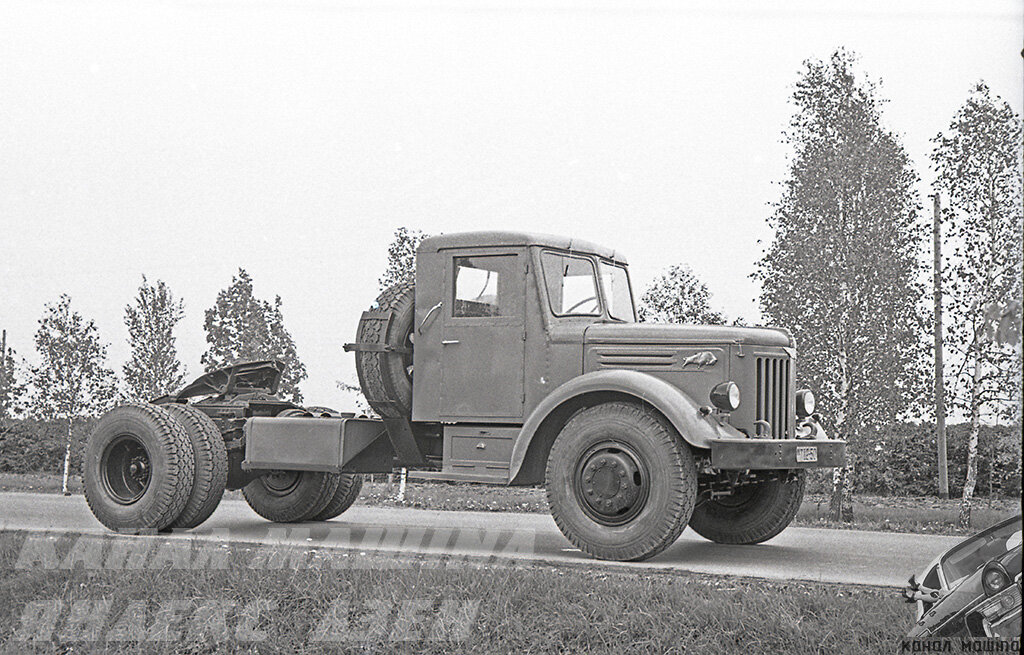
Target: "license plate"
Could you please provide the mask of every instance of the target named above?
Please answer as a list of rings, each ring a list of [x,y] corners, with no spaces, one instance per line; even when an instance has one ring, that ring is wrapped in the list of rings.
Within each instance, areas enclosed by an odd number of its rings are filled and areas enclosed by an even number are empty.
[[[817,447],[796,447],[796,462],[818,462],[817,453]]]

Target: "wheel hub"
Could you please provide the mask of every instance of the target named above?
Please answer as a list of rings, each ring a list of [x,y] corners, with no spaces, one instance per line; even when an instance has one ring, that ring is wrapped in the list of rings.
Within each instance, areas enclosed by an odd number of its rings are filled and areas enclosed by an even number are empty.
[[[285,496],[292,492],[298,485],[301,478],[301,472],[297,471],[277,470],[272,470],[260,478],[263,485],[270,494],[277,496]]]
[[[624,444],[612,443],[603,443],[589,449],[578,462],[575,479],[577,495],[585,512],[598,522],[607,525],[620,525],[629,521],[642,510],[649,492],[649,477],[643,460]]]
[[[127,506],[136,502],[146,493],[151,477],[151,466],[148,452],[143,444],[132,434],[123,434],[111,441],[104,450],[100,462],[100,478],[105,491],[117,503]]]

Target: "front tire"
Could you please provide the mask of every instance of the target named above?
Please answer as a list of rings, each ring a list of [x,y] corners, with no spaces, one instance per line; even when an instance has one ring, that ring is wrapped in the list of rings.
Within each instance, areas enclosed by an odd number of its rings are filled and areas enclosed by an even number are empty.
[[[193,488],[195,459],[188,435],[169,412],[158,406],[145,403],[134,403],[117,407],[103,416],[87,442],[83,468],[85,498],[94,516],[109,529],[125,533],[163,530],[171,526],[184,509]]]
[[[776,536],[789,526],[799,510],[804,494],[806,479],[805,471],[795,471],[786,479],[773,479],[738,490],[734,495],[702,503],[694,511],[689,525],[700,535],[716,543],[749,545],[763,542]]]
[[[580,550],[599,559],[625,561],[645,560],[659,553],[676,541],[689,520],[696,500],[697,472],[691,451],[673,427],[658,413],[644,405],[617,401],[594,406],[580,411],[569,420],[555,440],[548,458],[546,477],[547,497],[553,518],[565,537]]]

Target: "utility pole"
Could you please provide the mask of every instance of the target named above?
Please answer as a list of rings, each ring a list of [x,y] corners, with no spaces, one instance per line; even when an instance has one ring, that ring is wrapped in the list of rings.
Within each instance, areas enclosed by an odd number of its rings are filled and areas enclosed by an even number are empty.
[[[940,218],[941,214],[940,195],[936,193],[932,196],[933,202],[933,250],[934,254],[933,277],[934,299],[934,340],[935,354],[934,358],[935,402],[938,466],[938,484],[939,498],[949,499],[946,436],[946,416],[944,382],[942,311]]]
[[[7,402],[6,393],[4,389],[8,382],[6,334],[5,328],[0,337],[0,395],[0,412],[0,423],[7,418]]]

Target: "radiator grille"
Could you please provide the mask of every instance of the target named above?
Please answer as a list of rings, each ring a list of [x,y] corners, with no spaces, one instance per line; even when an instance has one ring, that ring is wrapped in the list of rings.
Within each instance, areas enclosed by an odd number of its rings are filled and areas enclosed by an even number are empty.
[[[756,399],[755,420],[764,420],[770,424],[773,438],[786,438],[790,431],[788,405],[790,394],[790,361],[788,357],[758,357],[756,361]]]

